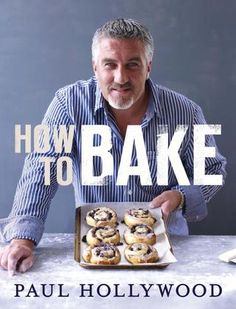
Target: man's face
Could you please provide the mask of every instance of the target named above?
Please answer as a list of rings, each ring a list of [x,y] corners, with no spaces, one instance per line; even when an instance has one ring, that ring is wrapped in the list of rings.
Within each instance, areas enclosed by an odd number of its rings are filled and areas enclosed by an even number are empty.
[[[93,67],[95,75],[97,79],[103,95],[111,107],[122,110],[127,109],[141,101],[143,99],[145,91],[145,82],[149,75],[151,68],[151,62],[148,62],[143,44],[141,41],[134,39],[123,39],[101,38],[97,46],[95,58],[93,61]]]

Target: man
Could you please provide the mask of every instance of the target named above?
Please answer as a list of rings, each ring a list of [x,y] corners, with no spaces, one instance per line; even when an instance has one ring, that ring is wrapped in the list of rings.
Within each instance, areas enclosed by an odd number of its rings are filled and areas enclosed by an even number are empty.
[[[47,156],[57,159],[65,154],[65,151],[59,154],[55,150],[52,143],[53,127],[61,125],[75,125],[75,134],[73,142],[73,150],[69,155],[73,161],[73,182],[77,204],[82,202],[131,201],[150,202],[151,207],[161,207],[164,217],[167,221],[169,233],[178,234],[188,234],[187,221],[198,221],[204,218],[207,214],[206,204],[221,186],[193,186],[193,124],[205,124],[205,120],[200,107],[182,95],[153,83],[149,78],[151,70],[153,53],[154,49],[152,36],[145,27],[133,20],[127,19],[118,19],[107,23],[97,30],[94,36],[92,46],[92,62],[95,76],[87,81],[79,81],[72,85],[66,86],[57,92],[42,122],[50,128],[51,149],[45,154],[33,152],[26,159],[23,173],[17,188],[12,210],[8,218],[0,220],[0,229],[3,240],[10,242],[0,253],[0,265],[12,274],[17,270],[23,273],[33,265],[33,247],[38,244],[41,238],[50,203],[57,189],[56,176],[56,160],[51,166],[51,186],[44,186],[44,174],[40,156]],[[81,146],[80,142],[82,125],[107,125],[111,128],[112,136],[112,147],[111,152],[114,159],[114,174],[104,186],[82,185],[80,164],[81,152]],[[158,133],[157,129],[159,125],[166,125],[171,139],[178,124],[184,124],[189,126],[180,151],[180,156],[190,181],[190,186],[179,186],[171,166],[169,170],[169,181],[167,186],[158,186],[156,175],[156,140]],[[127,185],[123,186],[116,186],[116,180],[125,136],[128,125],[137,125],[141,126],[147,152],[153,186],[143,186],[140,181],[140,177],[134,175],[129,177]],[[217,174],[225,176],[225,160],[217,150],[215,158],[205,158],[205,173],[213,175]],[[102,168],[101,160],[96,156],[94,163],[94,174],[100,175]],[[206,140],[206,146],[216,147],[213,136],[209,136]],[[131,166],[137,165],[137,157],[134,150]],[[98,136],[94,144],[99,144]]]

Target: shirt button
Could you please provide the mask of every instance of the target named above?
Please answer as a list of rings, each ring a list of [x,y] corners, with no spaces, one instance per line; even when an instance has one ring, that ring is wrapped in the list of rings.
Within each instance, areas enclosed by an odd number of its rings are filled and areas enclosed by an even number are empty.
[[[132,195],[132,190],[128,190],[128,195]]]

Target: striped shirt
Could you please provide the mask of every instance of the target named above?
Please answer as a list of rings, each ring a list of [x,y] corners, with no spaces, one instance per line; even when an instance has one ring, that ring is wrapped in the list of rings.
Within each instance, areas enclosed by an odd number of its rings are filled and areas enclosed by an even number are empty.
[[[206,124],[202,111],[199,106],[184,96],[154,83],[150,79],[147,81],[150,91],[148,107],[141,124],[142,131],[145,144],[149,167],[153,185],[145,186],[141,185],[140,176],[130,176],[127,185],[116,186],[116,180],[124,142],[113,116],[108,110],[100,89],[95,78],[86,81],[79,81],[71,85],[63,87],[57,91],[45,115],[42,123],[50,127],[50,139],[51,149],[46,153],[31,152],[26,158],[23,171],[17,187],[12,210],[8,218],[0,219],[0,235],[2,240],[9,241],[14,238],[32,239],[37,244],[42,236],[45,222],[51,201],[55,194],[58,186],[56,178],[56,161],[51,166],[50,174],[51,186],[44,186],[44,169],[39,160],[40,156],[47,156],[57,159],[61,156],[70,156],[73,162],[73,185],[75,193],[76,205],[83,203],[106,202],[130,202],[134,201],[149,202],[163,191],[176,189],[185,194],[185,210],[176,210],[170,216],[168,223],[169,232],[175,234],[188,234],[187,221],[198,221],[204,218],[207,214],[206,204],[221,186],[193,186],[193,124]],[[103,186],[81,184],[81,125],[106,125],[110,127],[112,143],[111,153],[114,161],[114,168],[113,175],[108,177],[106,182]],[[179,186],[171,165],[169,168],[168,181],[168,186],[157,186],[157,178],[156,146],[157,142],[158,126],[163,125],[168,125],[169,140],[171,140],[177,125],[189,125],[180,150],[180,156],[191,184],[187,186]],[[61,125],[75,125],[73,144],[71,153],[56,153],[53,144],[53,129]],[[216,149],[216,156],[205,160],[205,174],[222,174],[225,178],[225,168],[226,160]],[[94,175],[100,175],[102,171],[102,162],[100,157],[94,157]],[[216,147],[213,136],[206,136],[206,146]],[[136,151],[132,151],[131,166],[137,165]],[[100,144],[99,136],[95,134],[94,145]]]

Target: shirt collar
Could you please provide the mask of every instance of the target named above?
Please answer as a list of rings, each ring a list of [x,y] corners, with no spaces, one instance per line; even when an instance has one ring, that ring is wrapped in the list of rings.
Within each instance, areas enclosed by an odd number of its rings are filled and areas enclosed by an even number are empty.
[[[149,86],[150,91],[148,107],[147,112],[146,111],[147,116],[152,116],[155,112],[157,117],[160,117],[161,113],[161,105],[159,97],[159,88],[157,84],[156,84],[149,78],[147,81],[147,82]]]
[[[149,78],[147,81],[150,91],[149,101],[148,104],[148,108],[146,114],[146,116],[147,120],[152,118],[155,112],[157,117],[160,117],[161,107],[160,101],[158,93],[158,87],[157,85],[153,83],[153,81]],[[94,114],[96,114],[97,110],[101,108],[104,108],[102,109],[106,110],[105,100],[103,96],[100,88],[97,82],[96,83],[96,93],[94,109]]]

